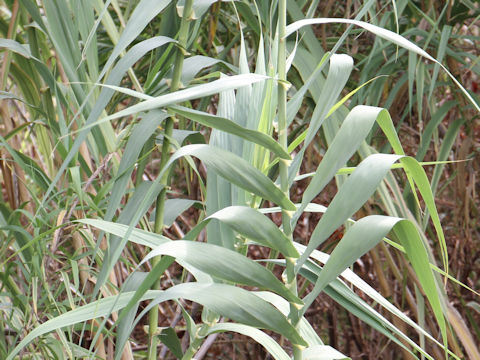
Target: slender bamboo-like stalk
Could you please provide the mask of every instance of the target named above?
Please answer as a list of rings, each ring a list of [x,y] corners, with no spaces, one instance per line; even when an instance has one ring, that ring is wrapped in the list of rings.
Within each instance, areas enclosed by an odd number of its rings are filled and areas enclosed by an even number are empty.
[[[186,46],[188,38],[190,15],[192,10],[193,0],[186,0],[179,32],[178,41],[179,50],[177,50],[171,86],[171,92],[175,91],[179,89],[181,85],[181,77],[184,59],[184,50]],[[166,172],[161,181],[164,186],[157,198],[156,203],[156,208],[154,228],[155,233],[162,233],[164,222],[164,214],[168,177],[168,172]],[[158,305],[150,310],[149,319],[149,348],[148,359],[151,360],[157,359],[157,348],[158,340],[157,336],[158,320]],[[160,166],[160,172],[165,166],[169,157],[170,142],[169,140],[172,134],[174,122],[173,117],[166,118]],[[160,257],[155,257],[152,261],[152,267],[160,261]],[[160,279],[154,285],[155,290],[160,288]]]
[[[6,187],[8,199],[11,209],[14,210],[22,203],[26,203],[25,209],[32,211],[33,209],[31,199],[25,184],[25,175],[24,171],[19,164],[12,162],[12,166],[9,165],[12,156],[6,152],[0,155],[1,158],[9,159],[7,161],[3,160],[0,164],[3,175],[5,188]],[[3,57],[0,72],[0,91],[7,89],[8,76],[12,55],[8,50]],[[4,100],[0,102],[0,118],[3,121],[5,134],[9,133],[16,127],[10,114],[7,102]],[[14,39],[17,26],[19,21],[19,2],[17,0],[12,4],[11,17],[7,34],[7,39]],[[18,136],[14,136],[11,143],[14,149],[19,150],[21,148]],[[17,180],[18,200],[15,194],[15,176]]]
[[[279,84],[278,89],[278,135],[280,145],[286,150],[288,149],[287,136],[286,108],[287,100],[287,91],[288,87],[287,83],[286,64],[286,24],[287,0],[279,0],[278,17],[278,80]],[[296,275],[294,269],[296,259],[290,258],[286,258],[286,277],[285,282],[287,287],[295,294],[297,293]],[[282,159],[279,164],[280,180],[280,187],[287,197],[290,197],[288,179],[288,162]],[[293,242],[291,223],[292,213],[282,209],[282,224],[285,235]],[[298,323],[299,311],[295,304],[291,304],[290,309],[289,320],[295,325]],[[302,349],[293,344],[294,360],[302,360]]]

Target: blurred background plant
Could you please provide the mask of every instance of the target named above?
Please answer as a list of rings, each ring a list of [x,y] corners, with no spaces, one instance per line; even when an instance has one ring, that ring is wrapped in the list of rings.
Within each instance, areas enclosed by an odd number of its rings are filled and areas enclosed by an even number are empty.
[[[238,156],[274,181],[285,171],[281,154],[304,155],[299,174],[313,173],[330,148],[342,122],[356,105],[380,106],[389,111],[405,153],[421,162],[439,161],[426,167],[444,231],[450,279],[438,294],[448,320],[448,347],[458,358],[477,359],[480,335],[479,266],[478,182],[479,112],[438,65],[359,28],[338,24],[315,25],[287,38],[285,70],[289,77],[282,79],[277,22],[283,1],[197,1],[154,1],[4,0],[0,2],[0,119],[2,198],[0,202],[1,244],[0,358],[6,358],[20,341],[41,324],[99,299],[134,290],[166,289],[202,276],[187,259],[174,264],[169,256],[145,258],[163,237],[148,237],[153,231],[171,239],[196,239],[239,252],[251,259],[279,258],[278,253],[258,244],[251,245],[246,239],[262,241],[236,223],[203,220],[229,206],[248,206],[255,209],[283,205],[242,185],[225,177],[212,161],[188,150],[175,166],[169,168],[170,152],[188,144],[209,144]],[[420,279],[404,254],[383,241],[355,262],[350,268],[402,312],[404,318],[393,315],[364,288],[341,295],[342,283],[332,283],[304,314],[322,342],[353,358],[407,359],[424,356],[419,348],[437,359],[445,357],[440,328],[424,295]],[[155,312],[133,324],[136,313],[147,308],[148,302],[129,303],[123,314],[111,304],[102,321],[79,317],[51,327],[21,351],[31,358],[179,358],[196,354],[196,358],[283,358],[259,338],[263,335],[231,325],[212,311],[186,300],[162,302]],[[480,6],[472,1],[327,1],[286,1],[287,23],[314,17],[358,19],[401,34],[445,65],[478,103],[480,90],[479,35]],[[409,219],[424,231],[431,263],[446,260],[424,197],[420,208],[404,171],[390,172],[375,193],[353,217],[357,220],[377,213]],[[376,125],[346,165],[354,167],[374,152],[390,153],[395,146]],[[292,239],[306,246],[322,215],[316,209],[303,213],[294,224]],[[354,68],[336,84],[337,92],[327,88],[334,60],[327,51],[353,56]],[[293,85],[285,93],[287,136],[274,145],[267,137],[277,137],[283,86],[277,87],[276,77]],[[339,173],[313,201],[328,206],[347,177]],[[345,222],[318,249],[329,253],[352,225]],[[291,201],[300,203],[309,181],[289,179]],[[289,238],[285,212],[268,215]],[[289,334],[265,332],[290,352]],[[303,133],[316,126],[311,119],[325,120],[319,131],[306,132],[311,145],[302,147]],[[282,271],[280,259],[266,266],[280,279]],[[427,331],[440,345],[405,321],[405,315]],[[72,221],[85,218],[105,220],[86,227]],[[128,242],[132,226],[149,231]],[[299,280],[299,295],[313,288],[307,281]],[[328,109],[344,96],[344,100],[328,118]],[[305,278],[317,281],[313,264]],[[154,97],[164,102],[144,107]],[[185,88],[172,99],[167,94]],[[225,77],[242,73],[244,78]],[[325,92],[335,97],[327,102]],[[207,89],[210,80],[219,81]],[[357,286],[361,280],[347,280]]]

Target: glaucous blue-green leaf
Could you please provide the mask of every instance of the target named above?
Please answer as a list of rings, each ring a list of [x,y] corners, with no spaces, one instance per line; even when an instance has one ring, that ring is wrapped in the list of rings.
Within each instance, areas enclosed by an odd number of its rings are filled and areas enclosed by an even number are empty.
[[[299,254],[287,236],[267,217],[257,210],[249,207],[241,206],[231,206],[215,212],[206,219],[216,219],[226,224],[239,233],[247,238],[254,240],[261,244],[280,251],[283,255],[296,258]]]
[[[213,244],[196,242],[184,240],[176,240],[161,245],[155,248],[143,259],[142,264],[153,257],[160,255],[167,255],[173,257],[191,265],[200,270],[216,278],[240,284],[257,287],[273,291],[281,295],[292,303],[303,304],[298,297],[297,297],[267,269],[256,262],[244,256],[237,252]]]
[[[181,90],[149,99],[126,108],[86,126],[83,127],[82,130],[119,118],[129,116],[143,111],[147,111],[160,108],[190,100],[210,96],[226,90],[241,88],[266,79],[266,76],[254,74],[243,74],[241,75],[227,76],[208,83],[190,87],[186,89]],[[142,94],[137,97],[145,98],[146,97]],[[137,93],[131,89],[130,94]]]
[[[344,165],[357,150],[360,145],[365,139],[370,131],[376,119],[384,110],[378,107],[364,106],[355,106],[350,112],[343,122],[341,127],[325,154],[316,171],[314,176],[303,194],[301,207],[297,211],[297,217],[301,214],[305,208],[335,175],[338,170]]]
[[[234,184],[263,198],[269,200],[290,211],[296,210],[296,208],[289,198],[266,176],[243,159],[227,151],[207,145],[200,144],[198,145],[188,145],[181,148],[173,154],[165,168],[168,168],[173,162],[182,157],[187,156],[194,156],[198,158],[208,167],[212,168],[221,176]]]
[[[317,345],[308,348],[304,350],[302,354],[303,356],[303,360],[351,360],[350,358],[344,355],[337,350],[330,346],[326,345]]]
[[[272,330],[281,334],[295,344],[305,346],[306,344],[295,329],[288,321],[275,307],[246,290],[231,285],[221,284],[184,283],[170,288],[164,291],[160,290],[149,290],[139,301],[152,300],[151,306],[166,301],[181,298],[199,303],[228,318],[250,326]],[[34,339],[54,330],[80,323],[99,317],[108,316],[112,313],[120,310],[125,307],[136,292],[128,292],[95,301],[91,303],[55,317],[38,326],[26,335],[10,353],[5,360],[12,360],[27,345]]]
[[[391,165],[403,156],[398,155],[380,154],[374,154],[362,161],[352,174],[347,179],[334,198],[323,215],[312,234],[306,250],[297,262],[297,269],[303,264],[309,256],[311,252],[324,242],[333,232],[336,229],[350,218],[367,200],[371,196],[390,169]]]
[[[262,331],[254,327],[248,326],[243,324],[233,323],[218,323],[209,328],[208,334],[223,332],[233,332],[245,335],[251,337],[255,341],[263,346],[270,356],[277,360],[289,360],[291,359],[288,355],[276,341]]]
[[[352,24],[361,27],[370,32],[393,43],[440,65],[442,68],[459,88],[477,110],[480,111],[480,107],[468,92],[448,70],[444,66],[422,49],[402,36],[396,33],[381,27],[361,21],[349,19],[333,18],[316,18],[314,19],[306,19],[297,21],[287,26],[286,35],[287,36],[304,26],[315,24],[340,23]]]
[[[178,106],[172,106],[168,108],[172,111],[201,124],[231,134],[238,136],[248,141],[253,142],[266,148],[274,153],[279,157],[285,159],[290,160],[290,155],[281,147],[279,143],[269,136],[259,131],[247,129],[228,119],[203,112]]]

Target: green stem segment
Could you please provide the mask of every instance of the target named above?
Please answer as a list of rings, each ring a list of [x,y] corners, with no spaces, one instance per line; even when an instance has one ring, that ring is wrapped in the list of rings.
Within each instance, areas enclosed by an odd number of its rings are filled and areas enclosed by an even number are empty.
[[[280,145],[286,150],[288,149],[287,138],[286,109],[287,96],[286,77],[286,41],[285,37],[286,19],[286,0],[279,0],[279,23],[278,27],[279,31],[278,40],[278,80],[279,84],[278,89],[278,136]],[[280,188],[288,198],[289,197],[288,174],[288,163],[281,159],[279,164],[280,182]],[[291,223],[290,222],[291,216],[286,210],[282,210],[282,219],[283,231],[290,239],[292,235]],[[287,260],[286,267],[287,279],[286,284],[290,287],[294,285],[293,283],[295,278],[294,273],[291,268],[291,262]],[[295,291],[292,287],[291,291]]]
[[[195,337],[184,354],[184,355],[181,360],[192,360],[202,344],[204,339],[210,328],[210,324],[203,324],[198,330],[197,334],[195,334]]]
[[[186,0],[180,26],[178,38],[178,43],[179,49],[177,50],[171,86],[171,92],[177,91],[181,86],[181,77],[185,53],[185,49],[187,45],[188,38],[190,17],[192,12],[193,0]],[[160,181],[164,186],[157,198],[156,203],[156,213],[154,227],[155,233],[162,234],[164,223],[164,215],[168,178],[168,170]],[[158,326],[158,305],[149,312],[149,345],[148,360],[157,360],[157,349],[158,339],[156,333]],[[170,139],[173,131],[174,119],[170,117],[166,119],[162,149],[160,167],[159,171],[162,171],[170,156]],[[156,257],[152,259],[152,266],[154,266],[160,261],[160,257]],[[160,288],[160,278],[154,285],[155,290]]]
[[[280,145],[288,152],[288,131],[286,119],[287,97],[287,91],[288,87],[286,67],[286,27],[287,5],[287,0],[279,0],[278,11],[278,84],[278,136]],[[287,286],[296,296],[297,292],[296,275],[294,271],[296,259],[290,258],[286,258],[286,277],[285,282]],[[289,196],[288,169],[289,163],[284,160],[280,160],[279,164],[280,180],[280,188],[288,198]],[[282,209],[282,224],[285,235],[292,241],[291,213]],[[299,315],[299,309],[292,303],[290,306],[289,320],[294,325],[298,325]],[[293,349],[294,360],[302,360],[302,349],[294,344]]]

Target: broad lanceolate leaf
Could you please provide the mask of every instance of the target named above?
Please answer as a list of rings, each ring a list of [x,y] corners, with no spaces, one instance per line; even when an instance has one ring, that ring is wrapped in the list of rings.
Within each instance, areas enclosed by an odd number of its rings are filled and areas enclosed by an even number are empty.
[[[363,160],[353,173],[348,178],[338,192],[325,213],[320,220],[311,236],[309,243],[306,250],[302,255],[297,263],[297,269],[306,261],[311,252],[326,240],[334,231],[357,211],[373,193],[387,173],[390,169],[391,165],[401,157],[400,155],[374,154]]]
[[[77,154],[82,143],[86,140],[89,133],[88,129],[90,124],[95,123],[104,110],[114,94],[114,90],[104,87],[101,91],[99,96],[89,115],[85,124],[86,129],[78,134],[69,152],[65,158],[63,163],[49,187],[43,198],[42,203],[46,201],[53,190],[56,184],[60,179],[73,157]],[[173,39],[167,37],[159,36],[141,42],[132,47],[122,59],[121,58],[111,71],[104,84],[118,86],[128,69],[147,53],[147,52],[173,41]],[[52,83],[49,87],[53,87]]]
[[[370,131],[377,117],[381,116],[382,113],[387,111],[377,107],[365,106],[357,106],[350,111],[333,141],[329,147],[316,171],[315,175],[306,189],[303,195],[301,206],[298,210],[295,217],[299,217],[305,208],[334,176],[339,169],[344,166],[351,156],[355,153]]]
[[[243,159],[227,151],[207,145],[188,145],[181,148],[173,154],[165,168],[167,169],[174,161],[184,156],[195,156],[205,163],[205,165],[215,170],[219,175],[238,186],[263,198],[271,201],[290,211],[296,210],[295,206],[275,184],[266,176]],[[159,173],[159,178],[163,175]]]
[[[293,344],[297,344],[303,346],[307,345],[304,340],[281,312],[269,303],[250,292],[241,288],[229,285],[212,283],[208,284],[198,283],[185,283],[167,290],[170,296],[174,296],[177,298],[182,298],[202,304],[212,311],[223,316],[243,324],[259,328],[269,329],[279,333],[289,339]],[[149,306],[160,301],[156,299]],[[148,307],[144,311],[148,311]]]
[[[152,250],[144,259],[142,263],[157,255],[167,255],[173,257],[191,265],[196,268],[216,278],[244,285],[253,286],[273,291],[281,295],[291,302],[302,304],[301,300],[297,297],[267,269],[256,262],[234,251],[213,244],[195,242],[183,240],[176,240],[159,246]]]
[[[267,79],[266,76],[254,74],[245,74],[226,77],[205,84],[199,85],[150,99],[129,107],[125,109],[104,118],[92,124],[88,125],[81,130],[92,127],[104,122],[145,111],[156,109],[198,98],[209,96],[224,91],[232,89],[237,89]]]
[[[310,305],[313,301],[327,285],[347,268],[372,248],[385,237],[400,219],[394,217],[375,215],[365,217],[354,223],[333,251],[318,278],[314,288],[306,298],[306,304]]]
[[[250,141],[262,146],[276,154],[279,157],[285,159],[290,160],[290,155],[273,139],[269,136],[259,131],[247,129],[228,119],[210,114],[179,106],[171,106],[169,109],[187,118],[206,126],[238,136],[248,141]]]
[[[267,302],[252,294],[246,290],[233,286],[222,284],[184,283],[170,288],[164,291],[158,290],[150,290],[142,297],[141,301],[155,299],[152,303],[157,304],[165,301],[182,298],[202,304],[215,312],[238,322],[255,327],[269,329],[277,332],[289,339],[292,343],[305,346],[306,344],[295,329],[288,321],[285,316]],[[96,301],[63,314],[40,325],[30,332],[12,351],[5,360],[12,360],[27,345],[36,338],[49,332],[99,317],[108,316],[112,313],[120,310],[125,307],[136,292],[128,292]]]
[[[447,349],[447,331],[439,295],[439,290],[437,288],[430,264],[428,254],[422,241],[414,224],[405,220],[395,226],[394,231],[403,246],[419,280],[428,299],[431,305],[441,331],[445,349]]]
[[[250,337],[263,346],[272,357],[277,360],[289,360],[291,359],[285,351],[281,347],[278,343],[269,336],[262,331],[256,328],[242,324],[232,323],[218,323],[213,326],[209,329],[208,334],[216,333],[221,332],[233,332],[245,335]]]
[[[448,255],[446,243],[438,212],[435,205],[435,200],[425,171],[421,165],[413,157],[403,157],[401,161],[407,173],[412,179],[419,191],[431,216],[432,221],[437,234],[441,251],[444,268],[448,275]]]
[[[156,247],[171,240],[161,235],[134,228],[130,233],[129,239],[131,242],[134,237],[135,241],[133,242],[152,248]],[[78,222],[93,226],[101,230],[117,236],[123,238],[128,232],[130,226],[122,224],[96,219],[82,219],[77,221]]]
[[[302,354],[304,360],[345,360],[350,358],[344,355],[335,349],[330,346],[326,345],[318,345],[316,346],[310,347],[304,350]]]
[[[297,266],[301,266],[313,249],[317,248],[331,233],[357,211],[374,191],[387,172],[387,167],[391,167],[396,160],[400,160],[412,184],[416,185],[422,196],[428,209],[432,213],[432,218],[438,237],[444,261],[445,268],[447,268],[447,255],[444,235],[428,179],[424,170],[414,158],[398,155],[375,154],[370,156],[361,163],[340,189],[326,212],[317,225],[312,235],[306,251],[300,258]],[[390,117],[380,116],[383,120],[378,122],[388,135],[396,152],[403,153],[398,141],[392,132],[389,128],[389,123]]]
[[[428,338],[433,342],[440,346],[443,346],[439,342],[399,309],[392,304],[349,268],[346,268],[341,274],[342,277],[369,297],[375,302],[379,304],[412,327],[424,336]],[[327,263],[330,256],[327,254],[316,250],[311,253],[311,258],[323,264]],[[302,252],[306,247],[295,242],[295,246]],[[391,326],[386,323],[389,327],[397,333],[400,334],[402,333],[392,325]],[[414,347],[419,345],[409,341],[409,338],[404,335],[404,339],[410,342]],[[307,263],[310,270],[312,270],[312,263]],[[318,267],[319,270],[315,272],[318,276],[322,270]],[[335,281],[329,284],[334,285]],[[328,291],[328,287],[325,290],[326,293]],[[403,246],[402,251],[404,252]]]
[[[352,24],[361,27],[370,32],[395,44],[419,55],[440,65],[443,69],[460,89],[478,111],[480,111],[480,107],[468,92],[444,66],[422,49],[402,36],[389,30],[361,21],[348,19],[332,18],[318,18],[314,19],[308,19],[300,20],[288,26],[287,27],[286,36],[287,36],[300,29],[301,27],[314,24],[341,23]]]
[[[319,98],[311,119],[310,125],[307,132],[303,148],[300,151],[295,157],[289,169],[289,184],[292,184],[295,176],[300,168],[303,158],[305,150],[314,138],[326,118],[329,111],[335,104],[348,79],[353,67],[353,60],[350,56],[344,55],[331,55],[330,66],[326,81],[323,86],[321,94]]]
[[[333,176],[331,172],[334,168],[339,169],[338,164],[348,158],[351,151],[350,147],[356,150],[361,143],[361,137],[365,136],[369,133],[367,129],[373,125],[372,121],[375,120],[381,128],[389,141],[396,155],[405,155],[405,154],[388,111],[373,107],[360,106],[353,109],[348,115],[326,153],[316,172],[314,177],[306,190],[302,199],[302,205],[293,219],[295,221],[301,214],[305,207],[323,188]],[[432,218],[442,252],[444,268],[448,271],[448,254],[446,250],[446,243],[430,185],[424,169],[415,159],[404,156],[400,160],[413,190],[416,185],[424,200],[428,211],[432,213]]]
[[[131,15],[114,49],[110,55],[99,77],[101,79],[103,76],[118,57],[138,36],[153,18],[159,14],[172,0],[141,0],[136,7],[134,11]]]
[[[144,115],[142,120],[134,126],[124,151],[117,173],[115,182],[112,189],[112,194],[109,200],[105,220],[111,220],[115,212],[118,208],[127,188],[127,184],[134,169],[134,166],[145,143],[164,119],[169,115],[165,112],[161,111],[152,111]]]
[[[305,306],[304,311],[312,304],[315,299],[325,287],[358,259],[375,246],[393,229],[397,233],[400,240],[405,246],[407,256],[411,262],[434,311],[438,323],[442,331],[442,335],[446,336],[446,327],[441,305],[439,298],[435,280],[430,265],[427,252],[415,226],[410,221],[398,218],[378,215],[374,215],[363,218],[358,221],[350,228],[337,246],[336,246],[318,277],[315,287],[305,299]]]
[[[144,262],[152,257],[160,254],[175,257],[183,265],[189,265],[214,277],[225,280],[267,289],[276,292],[281,295],[289,301],[301,304],[301,300],[290,292],[269,270],[234,251],[206,243],[200,243],[178,240],[173,242],[166,238],[157,234],[147,232],[134,228],[128,240],[154,248],[143,261]],[[79,221],[94,226],[105,231],[116,235],[123,238],[128,231],[129,226],[103,221],[104,220],[84,219]],[[273,223],[270,224],[280,231]],[[259,214],[267,220],[263,215]]]
[[[289,239],[270,219],[257,210],[249,207],[237,206],[230,206],[211,215],[206,219],[216,219],[226,224],[242,235],[259,243],[279,251],[285,256],[297,258],[299,256],[298,252]]]
[[[413,354],[410,349],[397,339],[397,337],[403,340],[424,355],[430,360],[434,360],[425,351],[407,336],[393,325],[384,317],[363,300],[339,279],[335,279],[324,290],[327,295],[335,301],[347,311],[358,318],[401,347]],[[308,260],[299,273],[314,284],[318,276],[322,270],[318,265]]]

